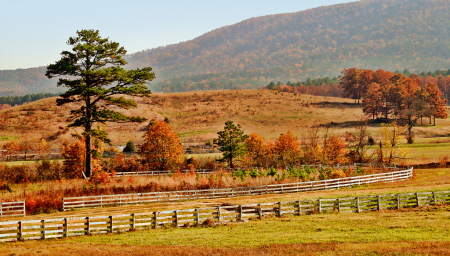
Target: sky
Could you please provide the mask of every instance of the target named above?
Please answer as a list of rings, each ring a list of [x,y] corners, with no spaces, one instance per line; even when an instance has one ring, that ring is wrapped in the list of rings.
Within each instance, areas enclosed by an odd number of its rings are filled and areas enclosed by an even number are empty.
[[[318,7],[356,1],[342,0],[231,0],[120,0],[78,0],[74,1],[62,0],[0,0],[0,70],[45,66],[59,60],[61,51],[70,49],[66,43],[69,37],[75,36],[77,30],[88,29],[94,29],[99,30],[102,37],[108,37],[113,41],[119,42],[130,54],[135,52],[190,40],[217,28],[234,24],[249,18],[274,14],[295,12]]]

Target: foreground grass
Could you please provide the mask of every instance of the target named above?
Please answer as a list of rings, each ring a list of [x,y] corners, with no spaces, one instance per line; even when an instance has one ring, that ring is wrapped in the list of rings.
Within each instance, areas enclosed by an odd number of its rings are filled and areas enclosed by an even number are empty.
[[[357,214],[319,214],[296,217],[271,218],[243,223],[224,225],[206,228],[201,227],[189,228],[172,228],[132,232],[120,234],[88,236],[58,240],[19,242],[21,243],[5,243],[0,246],[0,254],[7,255],[13,253],[17,255],[35,255],[37,251],[49,255],[57,255],[63,250],[68,254],[77,254],[92,255],[97,254],[120,255],[141,255],[148,253],[155,255],[169,254],[186,255],[194,254],[205,255],[362,255],[406,255],[419,254],[428,255],[432,254],[448,255],[450,251],[450,206],[431,207],[410,209],[398,211],[386,211]]]

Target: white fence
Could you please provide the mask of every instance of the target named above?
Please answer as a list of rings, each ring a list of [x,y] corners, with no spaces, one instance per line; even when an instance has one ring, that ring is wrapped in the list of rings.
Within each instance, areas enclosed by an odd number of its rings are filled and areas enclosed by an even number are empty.
[[[429,205],[450,204],[450,191],[442,191],[440,192],[429,192],[344,198],[305,200],[271,203],[212,207],[208,208],[178,210],[105,216],[63,218],[42,220],[35,220],[0,222],[0,242],[78,236],[92,234],[110,233],[153,228],[154,229],[166,226],[186,226],[203,224],[208,225],[215,222],[224,223],[234,221],[238,222],[247,221],[253,218],[262,218],[268,216],[299,215],[311,213],[339,213],[375,211],[385,209],[396,209]]]
[[[26,214],[25,205],[25,201],[19,201],[15,202],[4,202],[0,203],[0,217],[6,217],[21,216],[25,216]]]
[[[357,185],[376,183],[382,183],[402,181],[413,177],[413,168],[397,171],[393,166],[394,171],[385,173],[335,179],[293,183],[268,185],[253,187],[247,187],[214,189],[198,190],[178,191],[156,192],[129,194],[108,195],[90,196],[63,198],[63,211],[80,208],[93,208],[107,206],[115,206],[137,204],[142,204],[168,202],[174,202],[199,199],[224,198],[229,197],[269,194],[292,193],[319,190],[337,189]]]

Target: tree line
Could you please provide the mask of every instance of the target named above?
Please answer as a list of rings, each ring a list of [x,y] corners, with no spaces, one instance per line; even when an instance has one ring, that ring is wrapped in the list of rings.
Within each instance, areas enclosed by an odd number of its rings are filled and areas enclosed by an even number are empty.
[[[381,70],[376,71],[363,69],[350,68],[343,71],[343,76],[339,85],[343,90],[343,96],[349,98],[355,99],[359,103],[362,98],[363,110],[365,114],[369,115],[374,119],[381,117],[388,121],[393,119],[406,124],[409,132],[408,141],[412,143],[412,134],[411,129],[420,118],[422,124],[423,117],[429,117],[430,123],[437,118],[443,119],[447,118],[447,109],[446,105],[447,101],[436,83],[432,82],[424,83],[424,80],[415,75],[406,76],[402,74]]]
[[[55,97],[60,95],[60,93],[38,93],[36,94],[29,94],[22,96],[4,96],[0,97],[0,104],[3,105],[8,105],[13,106],[36,101],[42,99],[51,97]]]

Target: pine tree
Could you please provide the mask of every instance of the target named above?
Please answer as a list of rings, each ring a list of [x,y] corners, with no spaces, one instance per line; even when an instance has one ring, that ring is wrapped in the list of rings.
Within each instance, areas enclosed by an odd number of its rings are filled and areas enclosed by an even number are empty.
[[[152,68],[146,67],[142,69],[126,70],[121,67],[128,63],[122,58],[126,53],[125,47],[120,47],[119,43],[110,41],[109,38],[101,38],[98,30],[82,30],[77,32],[77,36],[68,38],[68,45],[73,46],[72,51],[63,51],[61,59],[54,64],[48,65],[46,74],[47,78],[60,77],[57,86],[67,87],[69,89],[57,99],[57,105],[60,106],[69,103],[79,103],[79,108],[71,111],[72,122],[68,127],[83,127],[86,147],[86,176],[90,176],[92,172],[92,136],[109,143],[106,131],[93,129],[93,123],[118,122],[144,122],[146,118],[135,116],[128,116],[110,109],[111,105],[125,109],[137,106],[134,100],[124,98],[123,95],[147,97],[152,93],[145,85],[155,78]]]
[[[232,121],[227,121],[223,131],[218,132],[219,137],[213,140],[213,143],[219,146],[219,150],[223,152],[223,156],[222,160],[227,160],[229,164],[230,168],[234,168],[233,159],[239,156],[243,155],[247,153],[247,149],[245,143],[246,139],[250,137],[242,132],[240,124],[236,126]]]

